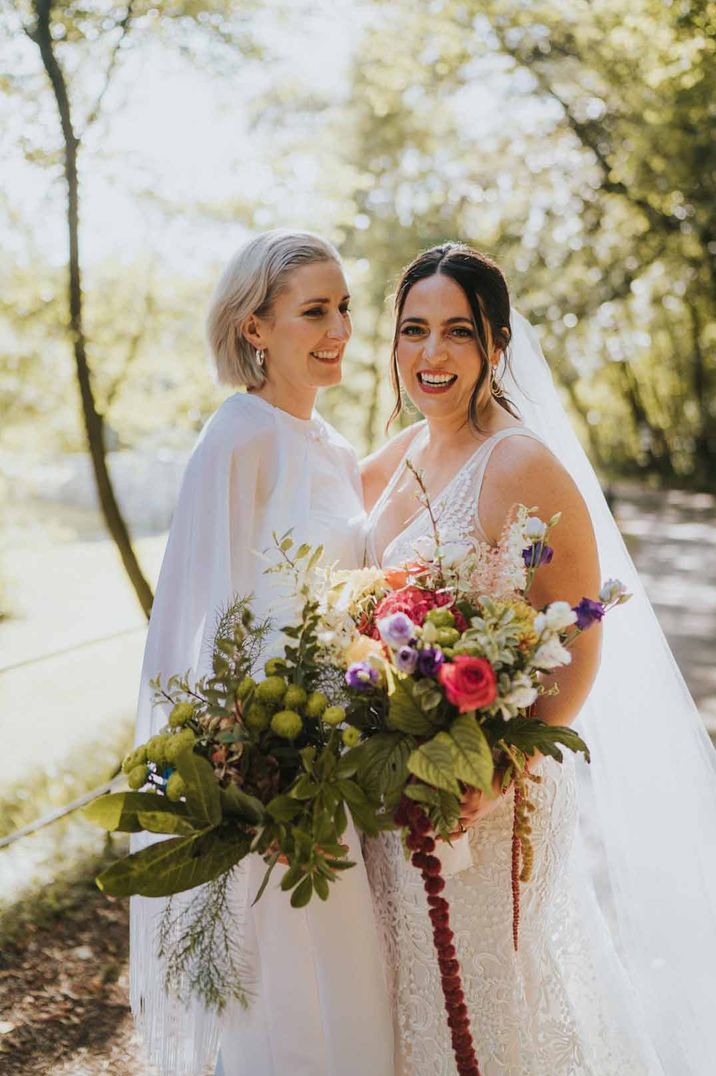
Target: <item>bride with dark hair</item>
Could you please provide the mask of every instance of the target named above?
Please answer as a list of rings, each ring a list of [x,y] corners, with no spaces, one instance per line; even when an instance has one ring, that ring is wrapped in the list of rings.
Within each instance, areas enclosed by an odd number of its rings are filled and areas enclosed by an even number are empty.
[[[522,888],[519,950],[512,945],[511,860],[513,793],[488,798],[466,789],[458,833],[468,843],[468,863],[446,883],[467,1009],[483,1076],[710,1076],[716,1062],[716,1024],[712,1018],[716,960],[716,759],[584,453],[571,429],[531,326],[511,307],[505,278],[495,262],[463,244],[445,244],[422,253],[403,273],[396,294],[392,374],[398,415],[403,391],[423,417],[363,463],[363,483],[369,514],[367,544],[369,560],[384,567],[415,559],[416,545],[433,534],[428,513],[416,500],[415,480],[407,461],[422,472],[443,541],[496,546],[513,505],[537,506],[542,519],[561,511],[562,519],[550,537],[555,559],[538,575],[529,597],[537,607],[565,597],[572,605],[600,590],[600,571],[620,577],[635,597],[604,625],[582,635],[573,647],[573,661],[554,676],[560,691],[539,697],[537,716],[548,724],[577,724],[592,749],[593,766],[541,757],[530,763],[535,776],[532,880]],[[367,843],[367,864],[390,969],[399,1076],[451,1076],[455,1069],[421,875],[406,860],[396,833]],[[584,853],[596,847],[601,874],[598,905]]]

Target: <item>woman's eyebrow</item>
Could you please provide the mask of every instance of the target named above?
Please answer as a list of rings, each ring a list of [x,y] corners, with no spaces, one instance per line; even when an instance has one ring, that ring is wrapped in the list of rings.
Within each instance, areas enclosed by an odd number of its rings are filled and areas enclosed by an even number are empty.
[[[465,316],[454,316],[443,321],[441,325],[449,325],[461,322],[472,324],[472,319]],[[428,324],[428,320],[425,318],[414,316],[410,316],[403,319],[402,323],[411,322],[422,324]]]
[[[330,298],[324,297],[318,297],[320,298],[315,298],[304,300],[301,305],[318,304],[327,304],[330,302]],[[350,299],[350,294],[346,293],[340,301],[343,302]]]

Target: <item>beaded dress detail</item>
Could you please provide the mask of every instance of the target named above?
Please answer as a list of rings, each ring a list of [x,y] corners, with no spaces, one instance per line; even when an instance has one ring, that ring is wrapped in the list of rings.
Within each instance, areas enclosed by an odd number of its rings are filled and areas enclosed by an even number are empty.
[[[663,1076],[662,1068],[642,1034],[638,1008],[586,878],[574,863],[577,827],[577,783],[574,758],[567,751],[564,765],[545,758],[534,768],[543,781],[531,788],[534,865],[532,880],[521,887],[520,950],[514,953],[512,940],[511,853],[513,795],[507,794],[497,808],[468,831],[472,866],[447,879],[443,896],[447,898],[481,1076]],[[366,862],[388,968],[396,1038],[396,1076],[454,1076],[456,1071],[421,873],[405,858],[397,832],[366,842]],[[488,544],[477,517],[478,498],[490,456],[497,443],[510,435],[537,436],[522,427],[510,427],[485,440],[431,505],[442,537]],[[419,432],[368,519],[367,550],[369,563],[392,567],[414,559],[414,541],[433,534],[427,512],[422,510],[377,554],[375,545],[387,502],[425,430]]]

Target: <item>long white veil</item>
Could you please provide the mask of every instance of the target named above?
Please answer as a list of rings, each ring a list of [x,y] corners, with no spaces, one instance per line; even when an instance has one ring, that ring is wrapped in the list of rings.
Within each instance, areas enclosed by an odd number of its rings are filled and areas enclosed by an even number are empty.
[[[599,675],[578,723],[591,748],[588,836],[602,851],[610,895],[607,915],[615,930],[617,947],[645,1016],[652,1041],[667,1076],[711,1076],[716,1070],[716,754],[649,602],[590,463],[575,434],[557,392],[533,326],[513,308],[513,335],[503,381],[506,393],[517,406],[526,426],[537,433],[572,475],[590,511],[599,549],[603,576],[620,578],[635,597],[605,619],[603,656]]]

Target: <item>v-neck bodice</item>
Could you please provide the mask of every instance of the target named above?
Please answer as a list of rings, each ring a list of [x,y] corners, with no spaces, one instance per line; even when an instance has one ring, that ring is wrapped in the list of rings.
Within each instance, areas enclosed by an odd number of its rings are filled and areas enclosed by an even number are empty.
[[[504,428],[485,439],[456,471],[436,497],[431,499],[431,506],[443,540],[472,540],[490,544],[479,522],[478,509],[479,498],[488,462],[496,445],[509,436],[518,435],[538,440],[538,436],[522,426]],[[368,563],[383,567],[404,563],[414,558],[414,542],[425,535],[432,536],[432,528],[427,509],[422,506],[396,535],[388,540],[379,555],[376,537],[392,495],[411,455],[426,443],[428,431],[427,424],[411,441],[399,464],[369,514],[367,522],[366,551]]]

